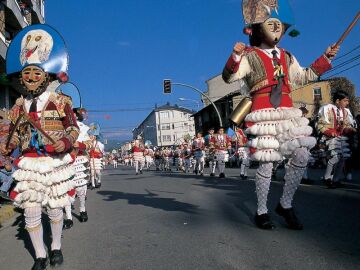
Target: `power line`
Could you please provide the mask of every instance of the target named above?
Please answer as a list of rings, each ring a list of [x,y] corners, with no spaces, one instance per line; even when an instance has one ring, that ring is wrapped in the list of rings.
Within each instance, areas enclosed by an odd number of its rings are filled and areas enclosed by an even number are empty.
[[[360,65],[360,62],[352,66],[337,73],[333,74],[328,77],[324,78],[327,79],[331,78],[346,71],[354,68],[355,67]]]
[[[346,53],[337,57],[333,60],[331,61],[334,62],[335,62],[344,57],[350,54],[354,51],[360,48],[360,45],[357,46],[353,49]]]
[[[324,73],[323,75],[327,73],[329,73],[340,68],[349,64],[355,61],[360,58],[360,54],[357,55],[337,65],[333,67],[329,70]]]

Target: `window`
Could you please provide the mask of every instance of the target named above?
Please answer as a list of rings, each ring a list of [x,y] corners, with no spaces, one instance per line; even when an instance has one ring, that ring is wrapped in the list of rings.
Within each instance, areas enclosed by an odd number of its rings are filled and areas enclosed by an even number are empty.
[[[321,87],[315,87],[317,88],[313,88],[314,101],[315,100],[320,100],[318,101],[322,100],[322,98]]]
[[[171,142],[171,135],[164,135],[162,136],[163,142]]]
[[[160,112],[160,119],[169,119],[169,112],[167,111],[164,111]]]
[[[162,124],[161,126],[161,130],[170,130],[170,124]]]
[[[176,141],[176,135],[173,135],[173,141]]]
[[[175,127],[173,123],[172,125],[172,129],[175,129]]]

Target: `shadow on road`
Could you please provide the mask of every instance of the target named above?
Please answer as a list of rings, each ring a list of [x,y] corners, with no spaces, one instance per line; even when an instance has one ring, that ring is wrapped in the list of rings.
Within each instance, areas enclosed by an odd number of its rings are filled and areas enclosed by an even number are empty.
[[[161,209],[165,211],[175,211],[188,213],[193,214],[197,214],[197,206],[192,204],[177,201],[173,198],[159,198],[158,195],[147,190],[147,194],[126,193],[117,191],[99,191],[96,193],[105,197],[104,200],[106,201],[127,200],[128,204],[137,205],[141,205],[154,208]]]
[[[36,258],[34,249],[30,239],[30,237],[25,227],[25,220],[23,214],[20,214],[16,219],[12,225],[13,227],[16,226],[18,227],[17,230],[16,238],[24,243],[24,247],[30,254],[34,259]],[[43,213],[42,214],[41,220],[42,218],[43,231],[45,247],[49,250],[50,250],[51,242],[52,241],[51,236],[51,231],[49,219],[47,215]]]

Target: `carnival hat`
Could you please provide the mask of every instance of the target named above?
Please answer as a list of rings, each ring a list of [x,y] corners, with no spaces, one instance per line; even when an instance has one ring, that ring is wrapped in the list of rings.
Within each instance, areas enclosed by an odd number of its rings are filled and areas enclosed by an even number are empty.
[[[244,29],[245,34],[251,34],[251,26],[254,24],[259,24],[264,22],[270,18],[274,18],[279,19],[282,23],[286,25],[286,29],[295,24],[295,22],[292,10],[289,4],[288,0],[243,0],[242,5],[243,15],[246,27]],[[289,33],[290,36],[296,36],[300,33],[296,30],[294,30]]]
[[[68,52],[63,38],[55,29],[45,24],[36,24],[25,27],[17,34],[12,41],[7,51],[6,60],[6,71],[7,75],[15,74],[21,72],[26,67],[30,65],[35,65],[41,68],[45,72],[56,75],[63,82],[67,80],[67,76],[69,59]]]
[[[98,137],[101,136],[101,129],[99,124],[95,122],[94,122],[89,125],[88,135],[89,134],[90,136],[94,136]]]

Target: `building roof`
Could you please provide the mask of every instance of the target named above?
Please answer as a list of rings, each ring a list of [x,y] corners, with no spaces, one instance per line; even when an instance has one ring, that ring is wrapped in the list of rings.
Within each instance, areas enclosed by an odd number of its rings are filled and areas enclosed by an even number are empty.
[[[159,107],[155,107],[155,109],[150,113],[155,112],[157,112],[167,110],[175,110],[184,112],[192,114],[193,113],[195,112],[193,111],[183,107],[179,107],[177,104],[173,105],[170,105],[169,101],[167,104],[166,102],[166,104]]]
[[[218,99],[217,100],[213,102],[213,103],[217,104],[215,103],[221,102],[229,98],[233,98],[232,97],[241,95],[241,91],[239,90],[235,91],[234,91],[228,94],[223,96],[222,98]],[[209,105],[205,107],[193,114],[192,115],[193,117],[197,115],[202,113],[202,112],[207,110],[209,108],[213,106],[211,103]]]
[[[154,112],[158,112],[168,110],[175,110],[192,114],[195,112],[193,111],[183,107],[178,106],[177,104],[173,105],[169,105],[171,104],[168,102],[167,103],[163,105],[158,107],[157,104],[155,107],[148,115],[137,127],[137,128],[141,126]]]

